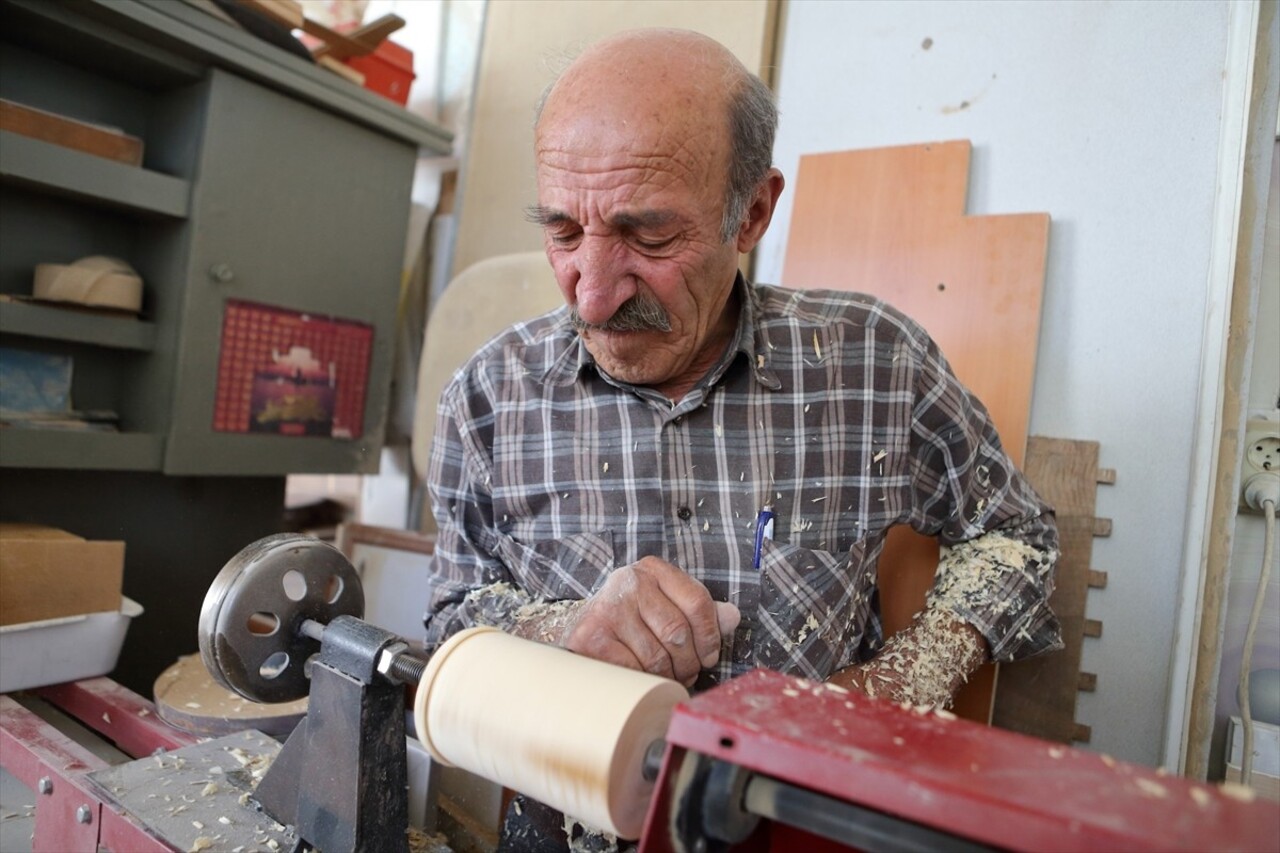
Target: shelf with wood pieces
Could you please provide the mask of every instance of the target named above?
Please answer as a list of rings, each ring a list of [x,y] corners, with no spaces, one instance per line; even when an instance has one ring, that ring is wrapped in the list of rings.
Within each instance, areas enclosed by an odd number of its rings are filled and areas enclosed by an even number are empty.
[[[145,216],[185,219],[189,213],[190,181],[137,166],[128,165],[8,131],[0,131],[0,181],[30,187],[48,193]]]

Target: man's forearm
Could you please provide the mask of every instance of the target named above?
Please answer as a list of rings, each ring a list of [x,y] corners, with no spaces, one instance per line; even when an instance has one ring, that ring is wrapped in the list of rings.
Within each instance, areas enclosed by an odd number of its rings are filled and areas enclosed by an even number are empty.
[[[829,678],[832,683],[897,702],[944,707],[950,705],[956,691],[987,658],[987,643],[978,631],[949,612],[934,606],[917,615],[909,627],[889,638],[880,654],[870,661],[845,668]]]

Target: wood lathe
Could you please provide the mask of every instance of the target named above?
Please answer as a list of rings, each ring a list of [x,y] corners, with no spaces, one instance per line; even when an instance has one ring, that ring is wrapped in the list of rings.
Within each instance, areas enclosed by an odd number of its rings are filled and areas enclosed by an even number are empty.
[[[214,678],[249,700],[278,702],[309,695],[309,713],[282,746],[256,731],[237,733],[86,775],[104,806],[144,829],[155,849],[407,851],[405,687],[416,686],[413,717],[418,737],[437,761],[469,770],[658,853],[730,851],[945,850],[1275,850],[1280,832],[1273,803],[1252,800],[1244,789],[1198,784],[1093,753],[971,723],[939,710],[896,705],[825,684],[758,670],[690,699],[679,684],[480,627],[456,635],[427,662],[403,639],[360,620],[364,599],[358,575],[339,551],[315,539],[286,533],[253,543],[226,565],[208,592],[199,625],[201,655]],[[201,784],[218,818],[175,820],[170,807],[158,819],[156,800]]]

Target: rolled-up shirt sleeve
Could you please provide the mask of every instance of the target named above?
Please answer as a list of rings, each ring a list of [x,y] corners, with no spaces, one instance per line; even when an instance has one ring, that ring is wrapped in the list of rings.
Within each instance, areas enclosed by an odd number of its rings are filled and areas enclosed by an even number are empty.
[[[425,649],[429,653],[458,631],[481,624],[507,629],[515,620],[515,611],[529,603],[529,595],[515,586],[509,570],[495,554],[491,476],[491,463],[483,451],[483,439],[477,436],[477,426],[483,427],[487,419],[462,410],[464,399],[455,382],[446,388],[440,403],[427,480],[432,509],[439,530],[427,584],[428,595],[425,616]]]
[[[1058,556],[1058,538],[1053,509],[1040,498],[1006,453],[985,406],[961,385],[935,344],[928,343],[916,373],[912,433],[913,497],[912,526],[920,532],[940,539],[940,563],[927,604],[948,611],[975,627],[987,640],[993,660],[1007,662],[1062,648],[1060,625],[1048,602],[1054,588],[1054,569]]]

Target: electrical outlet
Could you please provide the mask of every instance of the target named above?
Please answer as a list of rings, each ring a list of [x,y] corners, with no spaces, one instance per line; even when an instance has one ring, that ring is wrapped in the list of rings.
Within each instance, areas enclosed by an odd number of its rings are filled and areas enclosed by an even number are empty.
[[[1241,469],[1241,481],[1242,487],[1256,474],[1270,474],[1280,478],[1280,422],[1258,418],[1247,421]],[[1258,510],[1248,506],[1241,491],[1240,508],[1244,511],[1257,513]]]

